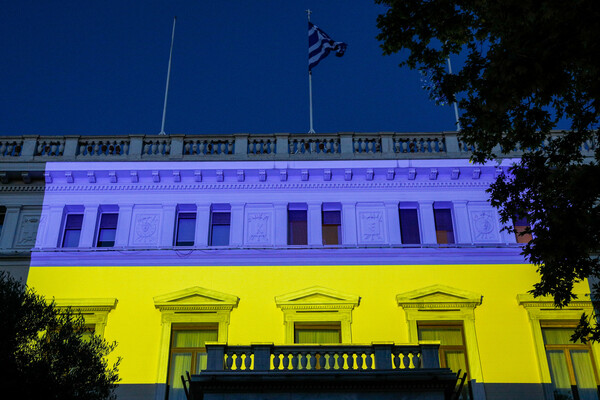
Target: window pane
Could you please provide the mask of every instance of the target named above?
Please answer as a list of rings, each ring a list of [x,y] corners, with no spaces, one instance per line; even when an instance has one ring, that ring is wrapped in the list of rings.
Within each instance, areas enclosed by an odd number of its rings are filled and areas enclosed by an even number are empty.
[[[174,334],[173,346],[177,348],[197,348],[205,346],[205,342],[210,341],[218,341],[218,336],[217,329],[203,329],[201,330],[176,330],[172,333]]]
[[[578,392],[581,400],[598,400],[598,391],[590,354],[588,350],[571,350],[571,357],[577,385]]]
[[[230,225],[213,225],[211,233],[211,241],[210,246],[229,246],[230,229]]]
[[[341,225],[341,212],[339,211],[323,211],[323,224]]]
[[[418,214],[416,209],[399,209],[400,220],[401,234],[401,239],[403,244],[420,244],[420,234],[418,220]]]
[[[213,212],[212,215],[212,222],[213,224],[224,225],[229,225],[230,223],[230,213],[228,212]]]
[[[446,350],[445,353],[446,367],[451,369],[453,372],[458,373],[459,369],[461,371],[461,375],[466,372],[467,372],[467,368],[466,359],[464,351],[458,350]]]
[[[196,374],[200,371],[206,370],[207,366],[207,354],[205,353],[197,353],[196,356]]]
[[[296,326],[295,333],[295,343],[300,344],[332,344],[341,343],[340,326],[304,327],[300,326]]]
[[[454,236],[452,223],[451,210],[449,209],[434,209],[434,215],[436,230],[436,235],[438,244],[454,244]]]
[[[452,327],[425,327],[419,326],[418,331],[419,340],[439,340],[441,343],[441,345],[463,345],[463,341],[462,330],[460,326]]]
[[[65,230],[62,247],[66,248],[73,247],[78,247],[81,231],[80,229],[78,230]]]
[[[101,221],[100,226],[102,228],[116,229],[117,225],[118,218],[118,214],[113,214],[103,213],[101,217]]]
[[[176,242],[176,246],[193,246],[194,244],[195,235],[196,215],[192,213],[183,213],[178,216],[177,238]]]
[[[101,216],[99,232],[98,233],[98,238],[97,247],[110,247],[114,246],[115,239],[116,235],[116,230],[118,218],[118,214],[113,214],[103,213]]]
[[[192,353],[177,353],[176,354],[172,354],[169,381],[170,386],[169,395],[169,400],[186,400],[186,398],[181,379],[181,376],[188,372],[192,373],[191,368]]]
[[[339,239],[341,235],[341,225],[325,225],[325,223],[322,227],[322,237],[324,245],[337,245],[341,243]]]
[[[68,214],[66,220],[65,225],[65,229],[81,229],[83,219],[83,215],[81,214]]]
[[[543,328],[542,331],[545,344],[573,344],[570,339],[574,332],[574,328]]]
[[[288,245],[307,245],[307,210],[288,210]]]
[[[571,392],[570,388],[571,386],[567,364],[565,355],[563,350],[547,350],[547,354],[551,378],[555,389],[554,391],[555,397],[567,396],[563,398],[571,398]]]

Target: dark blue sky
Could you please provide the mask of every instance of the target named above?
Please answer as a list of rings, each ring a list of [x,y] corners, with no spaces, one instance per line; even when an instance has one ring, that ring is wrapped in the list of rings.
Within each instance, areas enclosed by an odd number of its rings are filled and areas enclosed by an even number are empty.
[[[190,134],[307,132],[309,127],[307,60],[307,22],[305,8],[313,10],[312,21],[336,40],[348,43],[348,50],[342,59],[331,55],[313,70],[314,127],[317,132],[438,131],[454,129],[453,108],[436,106],[422,89],[419,72],[397,67],[402,56],[383,56],[377,40],[376,16],[385,10],[371,1],[302,0],[218,1],[200,0],[144,1],[112,0],[60,1],[20,0],[4,2],[0,15],[1,73],[0,135],[41,134],[157,134],[160,130],[173,15],[177,20],[165,132]]]

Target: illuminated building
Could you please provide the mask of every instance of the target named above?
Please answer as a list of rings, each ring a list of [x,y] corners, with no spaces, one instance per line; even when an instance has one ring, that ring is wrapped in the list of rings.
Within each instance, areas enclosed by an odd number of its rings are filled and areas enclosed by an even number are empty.
[[[597,399],[597,345],[572,344],[567,340],[582,311],[591,312],[587,283],[575,287],[581,297],[565,309],[555,310],[550,299],[535,299],[526,293],[538,279],[535,267],[525,262],[515,235],[502,230],[496,210],[489,203],[486,190],[500,172],[508,169],[510,158],[499,165],[470,165],[468,151],[453,133],[427,134],[339,134],[325,135],[146,136],[22,138],[22,152],[8,156],[0,151],[2,165],[21,173],[25,149],[31,149],[31,165],[42,162],[45,188],[40,220],[27,283],[62,307],[71,306],[84,311],[87,322],[108,340],[119,342],[114,356],[121,356],[119,399],[163,399],[171,386],[171,398],[183,395],[179,376],[187,370],[192,374],[192,390],[240,390],[226,398],[273,398],[305,389],[329,398],[336,398],[325,386],[362,393],[360,398],[386,398],[377,389],[414,398],[443,398],[443,392],[430,386],[447,378],[439,368],[415,390],[419,368],[395,369],[394,360],[418,360],[421,352],[424,367],[431,366],[427,345],[418,347],[419,341],[439,340],[440,366],[468,372],[468,394],[477,399],[553,399],[556,393]],[[290,369],[282,355],[290,355],[315,364],[308,370]],[[347,369],[348,357],[360,357],[363,365]],[[320,385],[317,378],[329,374],[331,379]],[[14,194],[6,188],[2,200]]]

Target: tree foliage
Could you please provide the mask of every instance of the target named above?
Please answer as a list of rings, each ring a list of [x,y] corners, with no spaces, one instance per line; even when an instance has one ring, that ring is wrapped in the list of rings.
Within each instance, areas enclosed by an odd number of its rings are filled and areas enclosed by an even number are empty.
[[[106,356],[115,349],[116,343],[109,343],[98,336],[85,337],[86,327],[82,315],[69,310],[60,310],[29,288],[14,279],[4,272],[0,272],[0,364],[1,368],[0,380],[3,394],[8,398],[72,400],[90,400],[115,399],[114,391],[118,381],[118,361],[112,366],[107,365]]]
[[[559,307],[573,299],[573,284],[589,276],[600,277],[600,267],[597,252],[600,247],[600,169],[598,162],[600,153],[598,129],[600,86],[600,3],[596,0],[576,0],[565,2],[458,0],[375,0],[380,4],[387,5],[387,11],[377,19],[384,54],[400,53],[406,55],[401,65],[423,71],[433,83],[429,85],[430,97],[458,103],[461,110],[461,139],[474,148],[473,161],[484,162],[506,156],[512,150],[522,151],[522,156],[505,175],[500,176],[490,189],[492,205],[499,207],[502,222],[509,226],[514,217],[526,217],[534,237],[524,248],[524,256],[538,267],[541,278],[531,291],[535,296],[552,295]],[[458,54],[465,59],[464,65],[450,75],[446,70],[447,58]],[[598,327],[588,327],[584,333],[600,340]],[[554,130],[560,122],[571,126],[559,134]]]

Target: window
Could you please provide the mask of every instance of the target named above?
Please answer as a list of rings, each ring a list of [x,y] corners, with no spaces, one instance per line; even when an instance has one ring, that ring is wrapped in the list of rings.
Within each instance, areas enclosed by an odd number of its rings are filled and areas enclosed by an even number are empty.
[[[356,295],[346,294],[327,288],[316,286],[291,293],[274,297],[276,304],[283,312],[285,335],[285,343],[352,343],[351,329],[352,313],[354,308],[358,306],[360,297]]]
[[[591,355],[591,346],[579,342],[575,343],[571,342],[570,338],[578,321],[541,321],[541,327],[545,350],[553,386],[553,393],[554,399],[598,399],[598,387],[597,373]]]
[[[339,322],[335,323],[295,323],[294,340],[294,344],[337,344],[341,343],[341,326]]]
[[[3,226],[6,213],[6,207],[4,206],[0,206],[0,234],[1,236]]]
[[[449,368],[457,373],[460,371],[468,373],[468,365],[466,355],[466,351],[463,328],[462,322],[457,322],[439,323],[430,321],[428,322],[418,322],[418,340],[433,340],[440,341],[439,356],[440,354],[440,366],[443,368]]]
[[[196,374],[205,369],[207,365],[207,359],[205,343],[209,341],[218,341],[218,324],[197,324],[195,325],[172,325],[171,344],[168,381],[169,389],[169,394],[168,398],[171,400],[185,400],[185,395],[180,377],[189,371],[190,374]]]
[[[402,244],[421,244],[418,216],[417,205],[416,203],[400,203],[399,208],[399,215],[401,234],[401,238]]]
[[[177,214],[176,231],[175,242],[175,246],[194,246],[195,236],[196,212],[187,212],[184,208],[180,208]]]
[[[322,236],[324,245],[337,245],[341,244],[341,205],[338,203],[324,203],[322,207]]]
[[[214,204],[211,208],[210,231],[209,246],[229,246],[230,233],[231,213],[229,204]]]
[[[308,241],[307,228],[307,205],[304,203],[290,203],[288,207],[288,245],[307,245]]]
[[[443,205],[437,206],[437,202],[434,206],[434,215],[436,232],[437,242],[439,244],[455,244],[452,220],[452,216],[450,207]]]
[[[75,247],[79,247],[79,242],[82,226],[83,218],[83,214],[68,213],[65,217],[64,227],[62,240],[61,247],[66,248]]]
[[[532,236],[531,233],[523,233],[530,228],[529,224],[526,218],[518,218],[514,217],[514,226],[516,238],[517,243],[521,243],[525,244],[532,240]]]
[[[97,240],[97,247],[113,247],[115,243],[117,223],[118,219],[118,213],[109,213],[103,212],[100,217],[99,227],[98,231]]]

